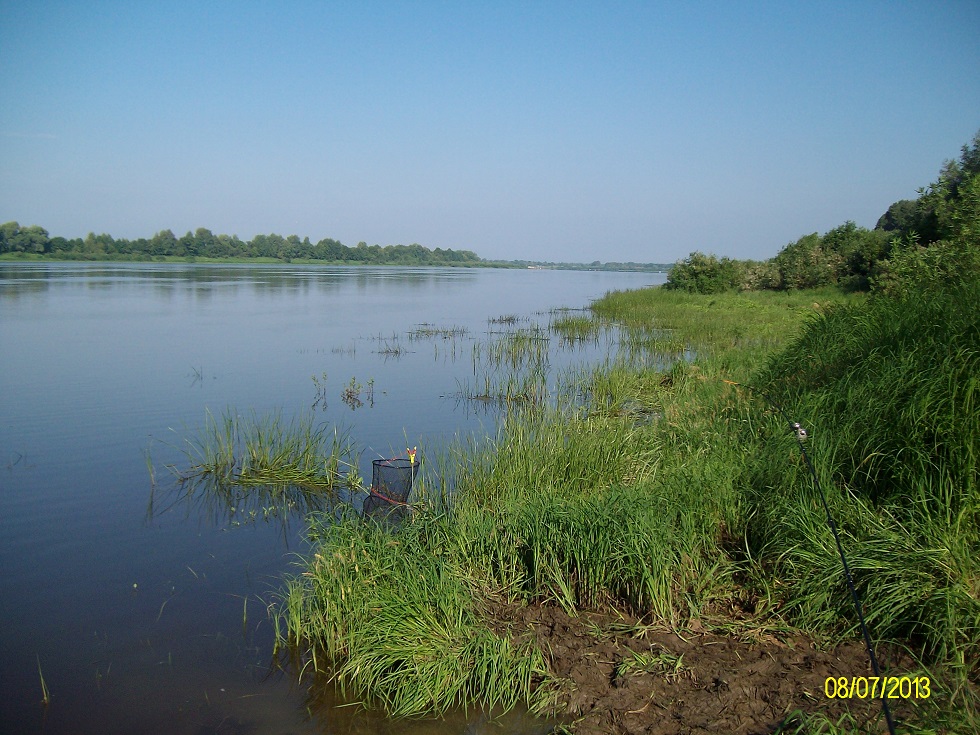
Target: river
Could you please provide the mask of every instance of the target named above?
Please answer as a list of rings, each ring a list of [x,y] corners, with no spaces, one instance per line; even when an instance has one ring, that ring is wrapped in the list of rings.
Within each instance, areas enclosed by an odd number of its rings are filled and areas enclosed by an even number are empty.
[[[186,439],[199,433],[209,414],[310,415],[323,427],[344,431],[357,446],[364,477],[374,457],[401,455],[408,445],[436,454],[457,436],[493,434],[496,417],[492,404],[466,400],[468,381],[474,381],[473,345],[504,329],[547,323],[559,306],[578,310],[608,291],[662,283],[660,274],[579,271],[263,265],[0,263],[0,681],[0,731],[23,733],[189,733],[439,733],[534,732],[535,724],[518,714],[493,719],[473,710],[432,721],[394,722],[328,694],[312,697],[293,671],[270,668],[274,632],[266,608],[303,549],[303,518],[265,520],[181,498],[169,467],[186,464]],[[563,350],[553,338],[552,370],[596,357],[595,345]]]

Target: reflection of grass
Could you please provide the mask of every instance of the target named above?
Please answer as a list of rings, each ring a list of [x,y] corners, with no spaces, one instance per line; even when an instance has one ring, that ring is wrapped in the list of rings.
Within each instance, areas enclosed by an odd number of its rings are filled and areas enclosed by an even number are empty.
[[[374,379],[372,378],[367,381],[366,390],[364,394],[365,398],[361,397],[364,390],[364,386],[356,381],[356,377],[352,377],[350,382],[344,389],[341,394],[342,401],[352,409],[350,410],[355,410],[363,406],[366,401],[373,409],[375,396],[374,385]]]
[[[42,693],[42,704],[46,706],[50,703],[51,698],[50,693],[43,675],[39,658],[39,655],[37,659],[40,682]]]
[[[316,375],[311,376],[316,390],[314,401],[312,405],[314,409],[319,405],[325,411],[327,407],[326,393],[328,376],[326,371],[324,371],[319,379]]]
[[[393,337],[390,341],[386,339],[379,340],[379,346],[377,353],[386,357],[401,357],[409,351],[397,342],[397,338]]]

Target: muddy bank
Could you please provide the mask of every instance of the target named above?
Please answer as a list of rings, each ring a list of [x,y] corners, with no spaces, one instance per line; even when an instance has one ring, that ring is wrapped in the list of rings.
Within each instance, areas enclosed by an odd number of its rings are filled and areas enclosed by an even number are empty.
[[[583,613],[573,618],[557,607],[497,605],[492,612],[500,630],[517,637],[531,636],[548,658],[553,673],[564,680],[563,704],[568,713],[564,721],[579,735],[617,734],[730,733],[760,734],[777,732],[794,712],[823,712],[835,722],[848,711],[860,724],[882,719],[880,701],[827,699],[824,688],[826,677],[868,676],[872,672],[862,643],[848,643],[829,650],[819,650],[812,641],[800,635],[779,640],[769,635],[742,640],[701,630],[695,623],[694,629],[680,634],[640,625],[628,616]],[[896,676],[913,670],[911,659],[892,650],[879,651],[882,665]]]

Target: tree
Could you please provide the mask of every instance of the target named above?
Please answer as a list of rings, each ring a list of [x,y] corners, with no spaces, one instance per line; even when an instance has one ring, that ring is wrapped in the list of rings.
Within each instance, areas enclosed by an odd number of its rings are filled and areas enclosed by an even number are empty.
[[[969,145],[963,146],[959,161],[946,161],[936,182],[923,190],[918,203],[920,212],[928,213],[933,229],[926,232],[909,232],[893,241],[888,260],[883,263],[873,285],[875,289],[888,292],[915,292],[922,289],[944,289],[971,279],[980,279],[980,132]]]
[[[37,225],[22,227],[16,222],[8,222],[0,227],[0,252],[19,252],[39,254],[50,251],[50,241],[48,232],[43,228]]]
[[[205,228],[198,228],[195,232],[190,244],[187,247],[187,254],[194,256],[206,256],[210,255],[214,247],[215,238],[211,231]]]
[[[810,288],[837,283],[839,265],[844,259],[837,253],[823,249],[821,237],[816,233],[811,233],[784,247],[774,260],[780,275],[780,288],[785,289],[797,289]]]
[[[316,258],[331,261],[340,261],[346,259],[349,249],[343,245],[338,241],[329,238],[321,240],[317,243],[314,250]]]
[[[875,229],[887,232],[897,232],[903,234],[915,229],[918,216],[918,205],[916,200],[906,200],[895,201],[879,219],[876,224]]]
[[[114,241],[112,237],[105,233],[96,236],[93,232],[89,232],[83,243],[82,252],[89,255],[103,255],[108,253],[114,251]]]
[[[886,258],[890,247],[890,238],[884,230],[871,231],[858,226],[851,220],[842,225],[827,232],[821,240],[821,248],[829,259],[834,253],[839,257],[834,280],[849,290],[868,290],[870,279],[876,274],[877,263]]]
[[[175,255],[177,239],[172,230],[166,229],[155,234],[150,240],[148,244],[148,253],[154,256]]]
[[[679,261],[671,268],[664,288],[699,293],[717,293],[740,287],[744,273],[744,265],[736,261],[726,258],[719,259],[714,255],[707,255],[696,250],[686,259]]]
[[[936,182],[921,190],[917,205],[915,232],[919,237],[919,243],[924,245],[957,237],[963,227],[972,228],[976,216],[970,213],[972,194],[971,183],[980,173],[980,132],[977,132],[971,143],[962,147],[959,161],[948,160],[944,164]],[[911,230],[904,230],[901,235],[911,235]]]

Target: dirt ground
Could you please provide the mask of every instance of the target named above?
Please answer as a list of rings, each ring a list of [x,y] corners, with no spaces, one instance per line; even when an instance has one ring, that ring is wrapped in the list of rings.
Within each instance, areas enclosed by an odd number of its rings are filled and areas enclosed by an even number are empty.
[[[835,722],[847,712],[860,723],[873,723],[869,730],[886,732],[879,700],[828,699],[823,688],[827,677],[870,676],[870,663],[863,644],[857,642],[819,651],[812,641],[800,636],[783,638],[759,634],[743,639],[708,632],[695,622],[682,634],[644,627],[629,617],[591,614],[570,617],[558,606],[500,606],[492,612],[500,627],[519,637],[532,635],[540,648],[547,653],[553,671],[565,680],[567,721],[577,735],[617,734],[732,733],[752,735],[796,730],[792,713],[824,712]],[[915,671],[911,659],[892,650],[877,651],[884,673],[900,675]]]

